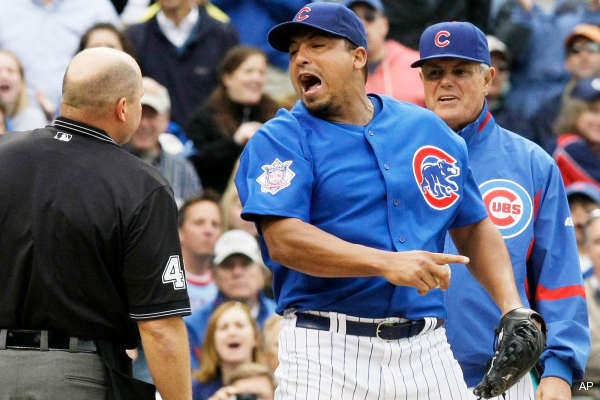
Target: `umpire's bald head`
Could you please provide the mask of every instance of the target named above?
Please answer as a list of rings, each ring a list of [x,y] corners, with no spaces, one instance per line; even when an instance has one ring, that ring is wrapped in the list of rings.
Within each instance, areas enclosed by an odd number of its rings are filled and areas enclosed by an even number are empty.
[[[124,52],[108,48],[101,47],[83,50],[75,56],[67,68],[63,81],[63,94],[61,104],[61,115],[93,125],[105,130],[118,144],[127,142],[139,124],[141,112],[140,99],[143,93],[141,71],[135,60]]]

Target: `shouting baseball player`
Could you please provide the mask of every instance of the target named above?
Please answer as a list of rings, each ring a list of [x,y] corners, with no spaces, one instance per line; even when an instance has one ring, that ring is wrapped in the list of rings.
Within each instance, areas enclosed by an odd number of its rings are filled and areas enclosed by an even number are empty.
[[[276,117],[263,125],[245,147],[235,181],[243,204],[243,218],[257,222],[264,261],[273,272],[278,312],[284,314],[280,339],[277,399],[463,399],[469,396],[459,365],[452,356],[442,325],[444,314],[442,292],[435,287],[447,288],[450,279],[445,263],[472,263],[472,271],[505,314],[522,305],[514,281],[509,257],[499,232],[492,226],[469,168],[465,143],[437,117],[426,109],[377,95],[365,95],[367,43],[363,26],[352,11],[336,3],[319,2],[305,5],[294,18],[271,29],[268,40],[274,48],[290,53],[290,77],[300,99],[291,111],[280,110]],[[448,228],[464,256],[440,254]]]
[[[497,125],[489,112],[485,97],[495,72],[491,64],[486,37],[476,26],[466,22],[446,22],[433,25],[426,29],[420,39],[420,59],[411,66],[421,68],[427,108],[433,111],[466,141],[469,153],[469,162],[491,219],[503,236],[509,251],[519,292],[523,303],[536,309],[547,322],[547,347],[540,359],[543,373],[535,399],[571,399],[571,382],[582,378],[590,346],[585,295],[579,266],[575,236],[560,172],[551,157],[534,143]],[[448,339],[461,366],[468,386],[474,386],[484,378],[487,361],[493,354],[494,329],[501,313],[484,289],[460,264],[452,268],[451,284],[446,293]],[[534,389],[528,373],[507,392],[507,399],[532,399]],[[448,237],[446,251],[457,252]]]

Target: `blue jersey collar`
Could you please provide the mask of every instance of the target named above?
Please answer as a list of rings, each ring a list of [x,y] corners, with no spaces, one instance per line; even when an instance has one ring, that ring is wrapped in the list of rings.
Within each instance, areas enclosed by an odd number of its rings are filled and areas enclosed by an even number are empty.
[[[484,135],[491,131],[492,128],[495,124],[493,117],[488,109],[488,105],[487,100],[484,100],[484,105],[482,110],[480,114],[476,120],[466,126],[461,130],[457,132],[468,144],[476,138]]]

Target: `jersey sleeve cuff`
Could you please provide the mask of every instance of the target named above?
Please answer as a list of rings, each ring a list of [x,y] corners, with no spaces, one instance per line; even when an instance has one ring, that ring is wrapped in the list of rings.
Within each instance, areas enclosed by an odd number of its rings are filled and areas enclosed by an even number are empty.
[[[156,305],[140,307],[131,307],[129,315],[133,320],[144,320],[157,319],[178,316],[184,316],[191,315],[191,310],[189,302],[188,300]]]
[[[545,360],[544,365],[544,372],[541,378],[549,377],[551,376],[560,378],[566,381],[570,385],[572,385],[572,380],[573,372],[569,364],[559,358],[555,357],[552,357]]]

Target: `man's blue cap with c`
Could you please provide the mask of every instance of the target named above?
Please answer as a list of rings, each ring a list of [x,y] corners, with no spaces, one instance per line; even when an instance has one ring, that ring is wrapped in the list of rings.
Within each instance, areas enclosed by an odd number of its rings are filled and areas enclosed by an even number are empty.
[[[486,37],[484,33],[472,23],[466,22],[442,22],[430,26],[422,33],[419,44],[420,52],[420,59],[412,64],[411,67],[419,67],[428,60],[439,58],[457,58],[491,65],[490,54]]]
[[[272,47],[283,52],[288,52],[291,38],[298,30],[304,27],[312,28],[330,34],[344,38],[348,40],[357,46],[361,46],[367,49],[367,40],[365,31],[362,23],[355,13],[346,7],[340,4],[325,2],[309,3],[301,8],[295,16],[292,21],[285,22],[277,25],[270,30],[268,34],[268,40]]]

